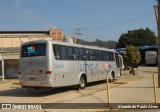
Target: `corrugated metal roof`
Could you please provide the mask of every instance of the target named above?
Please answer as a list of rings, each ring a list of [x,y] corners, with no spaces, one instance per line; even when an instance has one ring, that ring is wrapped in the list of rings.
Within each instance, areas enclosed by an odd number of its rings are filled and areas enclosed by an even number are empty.
[[[143,46],[139,47],[140,50],[149,49],[155,48],[156,50],[158,47],[158,45],[152,45],[150,46]],[[125,48],[117,48],[119,49],[114,49],[119,52],[121,51],[125,51]]]
[[[149,49],[154,48],[158,48],[158,46],[156,45],[153,45],[149,46],[141,46],[140,49]]]
[[[38,33],[43,34],[41,33],[48,34],[49,36],[50,32],[50,31],[0,31],[0,34],[21,34],[25,33],[23,34],[27,33],[36,34],[40,34]]]

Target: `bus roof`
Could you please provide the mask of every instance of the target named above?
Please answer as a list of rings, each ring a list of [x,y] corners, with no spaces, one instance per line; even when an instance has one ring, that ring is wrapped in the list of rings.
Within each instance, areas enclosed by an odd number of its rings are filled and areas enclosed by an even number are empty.
[[[61,42],[50,40],[36,40],[34,41],[27,42],[22,44],[22,47],[24,45],[36,43],[42,43],[40,42],[47,43],[48,42],[53,44],[64,45],[78,47],[82,47],[92,49],[105,50],[111,51],[114,52],[118,52],[112,49],[105,48],[96,46],[89,46],[85,45],[77,44],[66,42]]]

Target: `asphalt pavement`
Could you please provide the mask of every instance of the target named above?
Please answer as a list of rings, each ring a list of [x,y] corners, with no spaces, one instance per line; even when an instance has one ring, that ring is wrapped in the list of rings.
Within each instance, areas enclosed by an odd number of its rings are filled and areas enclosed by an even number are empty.
[[[139,67],[138,70],[138,76],[133,76],[130,74],[126,75],[128,76],[126,79],[125,75],[120,78],[120,80],[116,80],[116,82],[122,82],[117,86],[115,86],[109,89],[110,97],[110,104],[109,109],[107,106],[107,109],[75,109],[68,109],[64,111],[67,111],[72,112],[76,111],[83,112],[92,112],[99,111],[106,112],[104,111],[115,112],[132,112],[133,110],[139,112],[143,111],[148,112],[160,112],[160,105],[158,105],[159,110],[155,105],[154,107],[154,105],[160,103],[160,89],[157,84],[158,80],[158,72],[157,67]],[[88,94],[86,95],[84,90],[79,90],[79,92],[81,95],[81,97],[79,97],[73,100],[66,100],[68,99],[72,99],[73,95],[69,95],[63,98],[64,99],[63,101],[65,102],[59,102],[62,103],[77,103],[81,104],[85,103],[92,104],[90,103],[101,104],[108,104],[107,90],[103,89],[105,90],[100,90],[97,92],[90,94]],[[157,102],[155,102],[155,98],[153,82],[153,74],[155,75],[156,83]],[[5,83],[5,81],[1,82],[0,80],[0,85],[7,84],[13,84],[18,82],[18,80],[16,79],[11,81],[7,80]],[[49,112],[53,112],[57,111],[57,112],[61,111],[63,112],[64,110],[65,109],[46,109],[44,110],[40,110],[38,111],[45,112],[43,111]],[[113,104],[118,104],[116,109],[114,109],[110,106]],[[136,105],[135,109],[131,108],[132,109],[128,109],[127,106],[134,106],[132,105]],[[150,109],[149,107],[148,109],[148,105],[151,105],[153,104],[153,105]],[[127,74],[128,72],[129,71],[124,71],[124,74]],[[126,81],[130,79],[128,78],[130,78],[134,79],[130,81]],[[145,107],[146,104],[147,106],[145,109],[141,109]],[[45,103],[49,103],[47,102],[42,102]],[[138,105],[138,104],[140,104],[139,108]],[[4,109],[3,112],[5,112]]]

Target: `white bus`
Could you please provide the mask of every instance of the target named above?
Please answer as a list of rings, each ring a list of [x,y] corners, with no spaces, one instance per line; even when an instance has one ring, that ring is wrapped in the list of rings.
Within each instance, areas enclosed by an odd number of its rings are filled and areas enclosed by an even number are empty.
[[[158,63],[157,56],[157,52],[155,51],[146,51],[145,54],[145,61],[146,65],[153,64],[157,64]]]
[[[21,49],[19,64],[19,71],[20,85],[23,87],[31,87],[35,88],[40,87],[60,87],[65,86],[78,85],[81,89],[85,88],[85,87],[87,83],[101,80],[105,80],[107,75],[109,77],[110,81],[119,76],[120,76],[120,59],[119,55],[116,51],[103,48],[94,47],[68,43],[43,40],[38,40],[40,41],[35,41],[29,42],[22,44]]]

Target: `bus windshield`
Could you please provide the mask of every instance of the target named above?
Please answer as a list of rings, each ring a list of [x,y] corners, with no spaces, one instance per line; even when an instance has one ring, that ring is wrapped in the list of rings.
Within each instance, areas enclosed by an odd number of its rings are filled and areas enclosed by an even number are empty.
[[[30,44],[22,46],[22,50],[21,55],[23,57],[27,57],[40,56],[45,56],[46,52],[46,44],[44,43],[39,43],[35,44]]]

